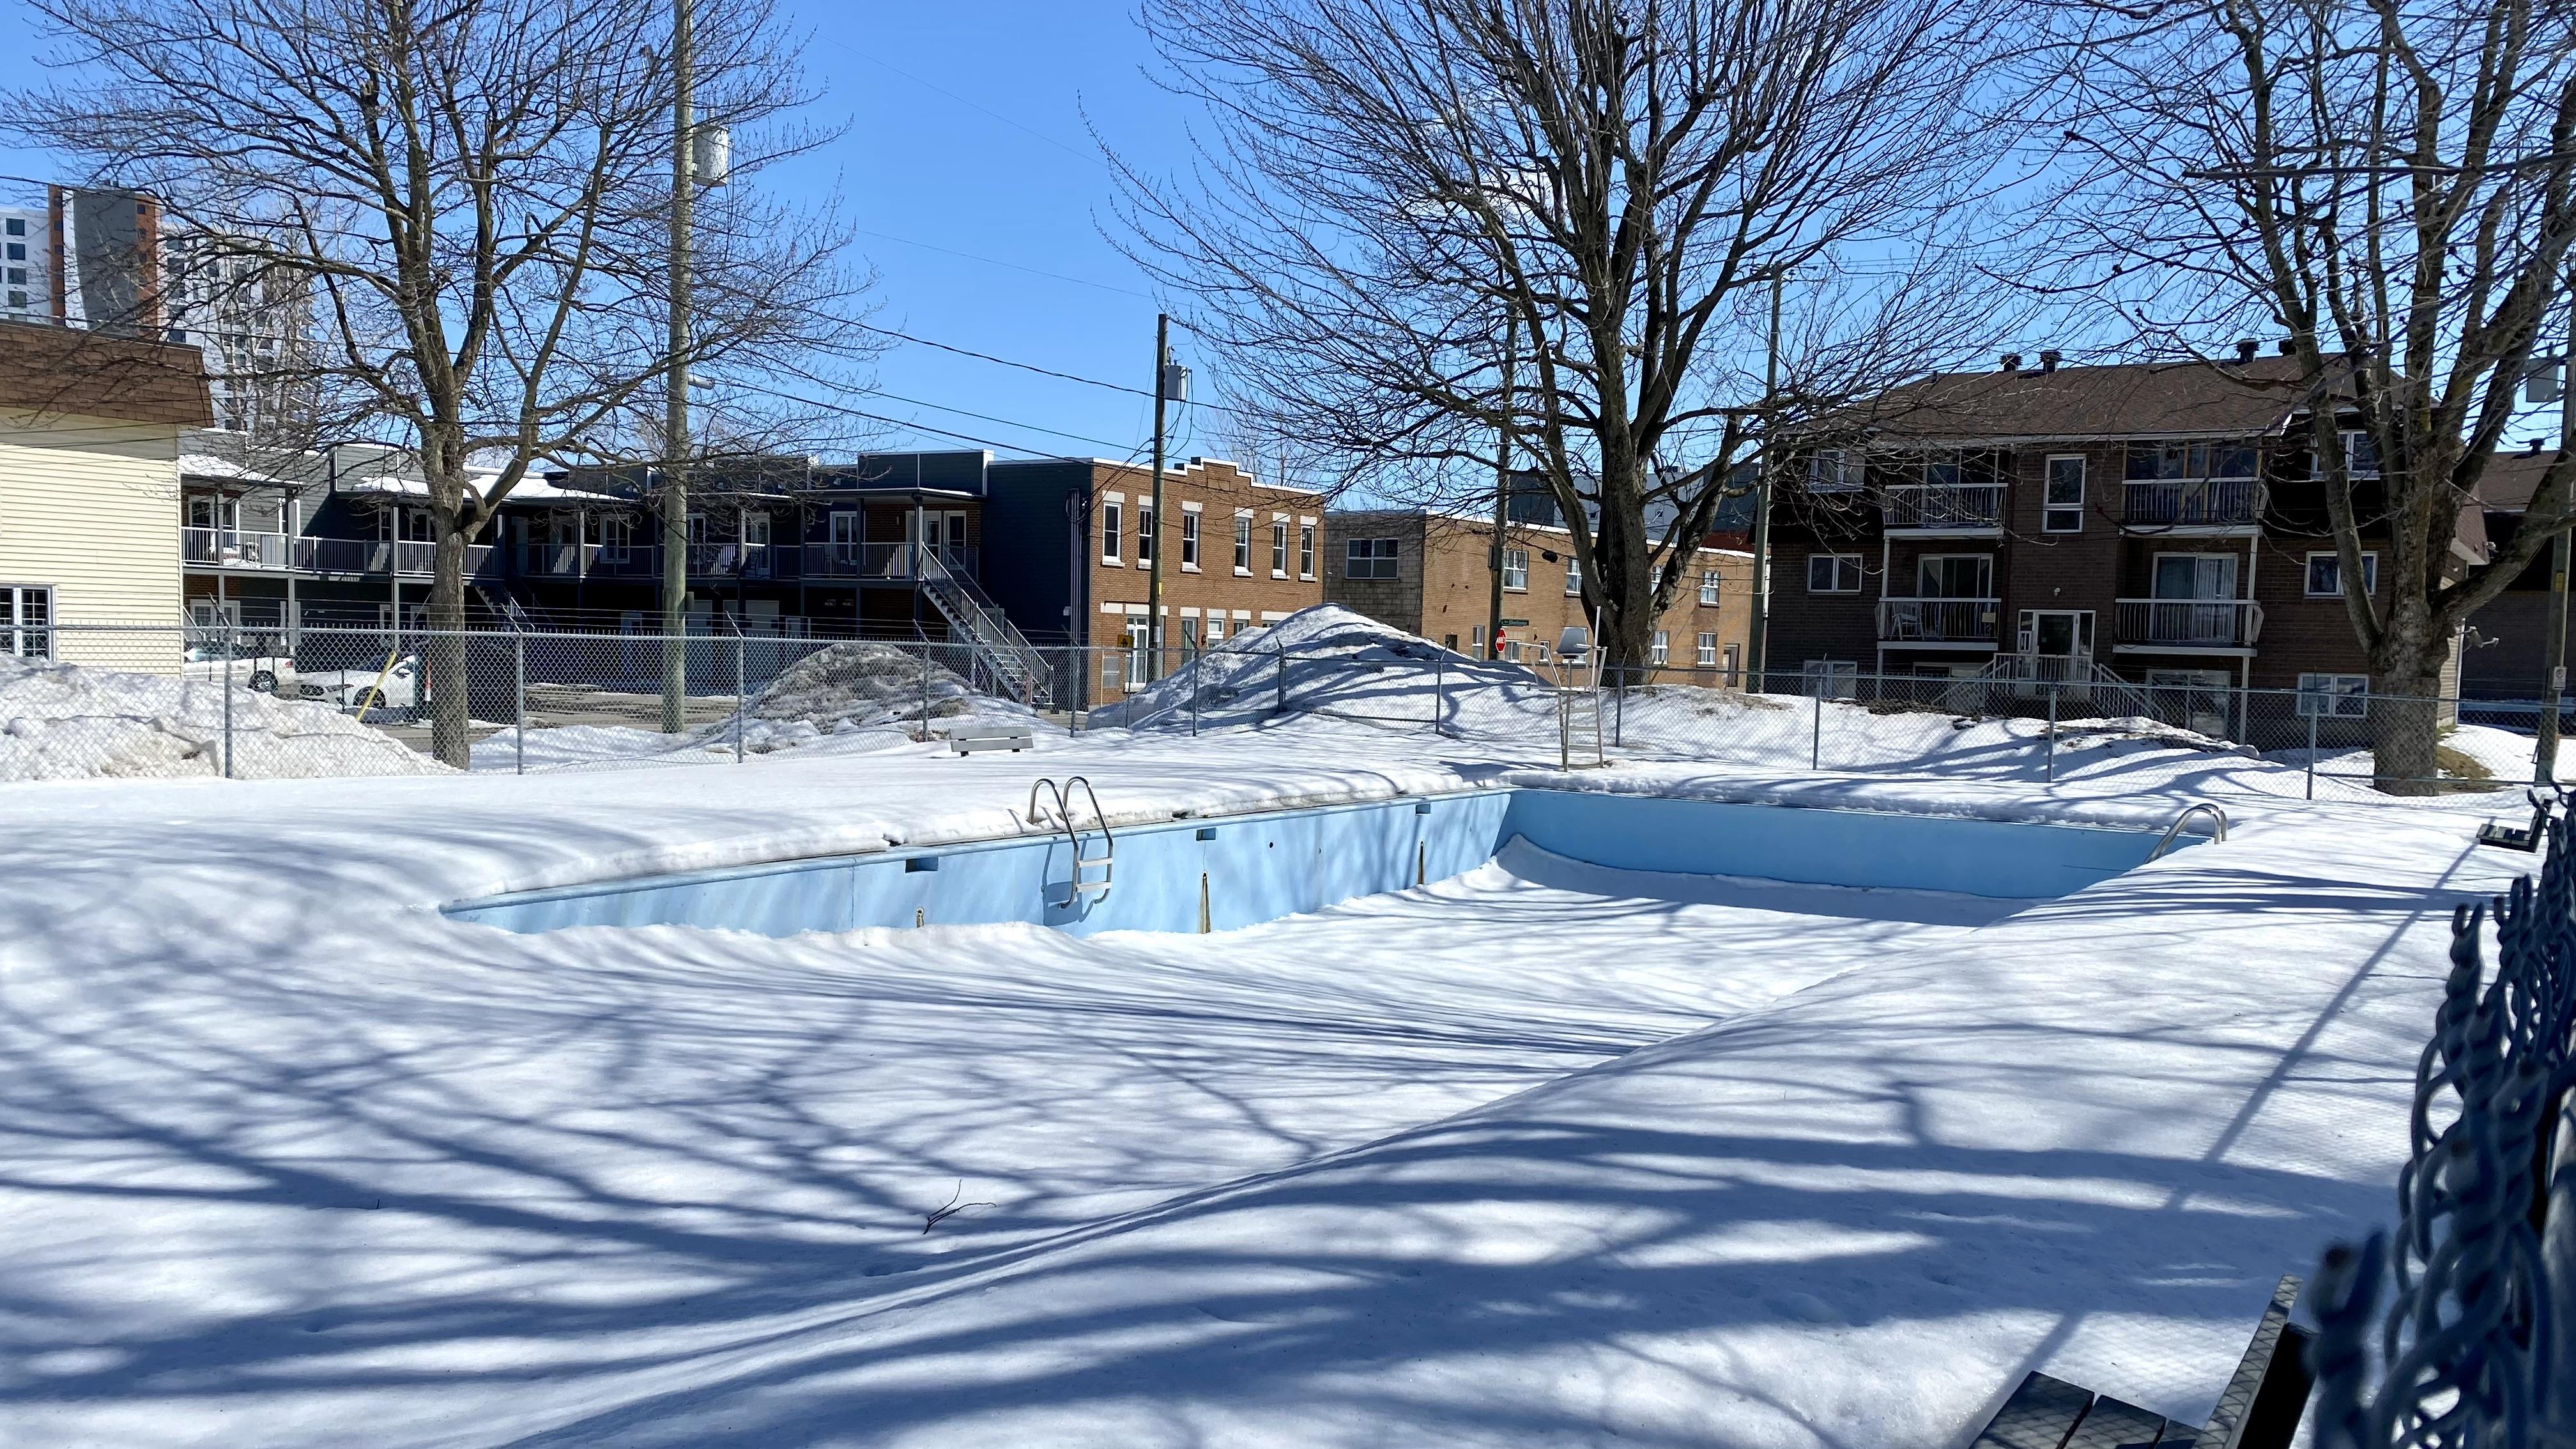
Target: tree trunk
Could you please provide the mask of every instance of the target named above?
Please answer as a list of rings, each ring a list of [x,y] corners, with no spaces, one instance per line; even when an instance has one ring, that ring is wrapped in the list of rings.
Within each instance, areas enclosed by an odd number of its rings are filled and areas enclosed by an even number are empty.
[[[2446,653],[2423,610],[2400,605],[2392,614],[2370,678],[2369,733],[2373,749],[2375,788],[2393,795],[2433,795],[2441,792],[2436,751],[2439,737],[2441,678]]]
[[[428,616],[428,635],[424,642],[418,686],[426,691],[431,710],[433,755],[441,762],[461,769],[470,767],[469,686],[465,665],[465,567],[467,536],[457,525],[454,509],[437,509],[437,535]]]

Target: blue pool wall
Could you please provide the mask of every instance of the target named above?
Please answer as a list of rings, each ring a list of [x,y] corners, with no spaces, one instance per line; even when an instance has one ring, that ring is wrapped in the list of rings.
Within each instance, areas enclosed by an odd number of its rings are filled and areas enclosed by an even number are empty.
[[[1115,833],[1113,889],[1064,905],[1074,857],[1062,835],[837,856],[586,885],[457,903],[448,916],[525,933],[584,926],[686,925],[783,935],[874,927],[1031,922],[1082,935],[1108,930],[1197,931],[1228,930],[1457,875],[1481,865],[1516,836],[1557,855],[1623,870],[1752,877],[1814,884],[1934,890],[2015,899],[2061,896],[2138,866],[2153,848],[2155,836],[2136,831],[1528,789],[1486,791],[1123,827]]]

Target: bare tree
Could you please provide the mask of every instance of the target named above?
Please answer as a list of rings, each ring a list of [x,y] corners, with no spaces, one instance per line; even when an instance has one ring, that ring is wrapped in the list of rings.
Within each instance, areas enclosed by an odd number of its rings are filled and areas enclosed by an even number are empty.
[[[2344,601],[2378,693],[2429,700],[2459,628],[2568,527],[2576,459],[2562,454],[2548,470],[2515,537],[2481,570],[2461,557],[2459,523],[2515,413],[2516,393],[2554,312],[2563,324],[2576,196],[2576,11],[2517,0],[2411,5],[2394,0],[2224,0],[2146,9],[2108,0],[2061,0],[2056,72],[2068,171],[2056,224],[2067,284],[2110,302],[2134,334],[2162,346],[2268,326],[2285,334],[2299,377],[2285,387],[2285,410],[2302,414],[2338,556]],[[2434,788],[2437,717],[2432,705],[2374,704],[2372,730],[2380,787],[2400,793]],[[2362,561],[2364,535],[2385,530],[2377,599]],[[2360,452],[2345,446],[2347,428],[2368,440]]]
[[[658,413],[673,347],[666,333],[673,96],[667,6],[649,0],[317,0],[280,10],[261,0],[34,0],[67,49],[60,83],[14,98],[20,131],[92,162],[100,177],[163,196],[173,217],[198,232],[200,259],[230,261],[239,279],[284,272],[310,291],[319,338],[298,353],[322,438],[390,441],[415,453],[426,482],[437,545],[428,616],[432,631],[464,627],[466,550],[535,462],[589,455]],[[735,184],[700,198],[687,372],[715,380],[812,366],[846,344],[842,311],[859,287],[836,264],[846,233],[828,217],[789,218],[741,182],[807,141],[778,123],[806,98],[765,0],[700,0],[695,51],[698,116],[736,137]],[[433,631],[427,650],[437,757],[463,765],[468,742],[461,640]],[[746,412],[771,394],[744,389]],[[713,429],[738,445],[741,427]]]
[[[1764,436],[1969,347],[1986,332],[1951,257],[1962,205],[1993,166],[1995,129],[1968,105],[2007,11],[1994,0],[1147,0],[1143,15],[1178,87],[1210,116],[1193,179],[1168,183],[1123,166],[1123,213],[1138,260],[1197,301],[1189,323],[1213,349],[1271,452],[1325,481],[1438,504],[1491,496],[1495,437],[1508,433],[1557,497],[1612,664],[1643,664],[1655,619],[1686,583],[1695,547]],[[1784,385],[1765,394],[1774,282],[1789,281]],[[1523,338],[1516,379],[1503,377],[1506,326]],[[1656,538],[1645,520],[1659,502],[1672,520]]]

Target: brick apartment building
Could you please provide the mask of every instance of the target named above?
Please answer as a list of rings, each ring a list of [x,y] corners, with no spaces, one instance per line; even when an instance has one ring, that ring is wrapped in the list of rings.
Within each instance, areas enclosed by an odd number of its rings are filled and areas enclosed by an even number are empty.
[[[2471,697],[2531,699],[2545,692],[2547,623],[2550,604],[2551,555],[2546,549],[2472,619],[2461,653],[2462,693]],[[2480,487],[2482,521],[2488,543],[2499,548],[2510,541],[2555,454],[2536,445],[2525,450],[2498,454],[2490,460]],[[2565,656],[2576,663],[2576,649]]]
[[[1496,541],[1492,522],[1421,509],[1334,511],[1326,516],[1324,598],[1477,658],[1493,653],[1487,634]],[[1704,546],[1697,550],[1688,583],[1656,628],[1652,662],[1656,681],[1734,685],[1742,668],[1750,618],[1750,555]],[[1500,657],[1542,665],[1568,625],[1590,627],[1570,531],[1540,524],[1510,523],[1502,553],[1504,612]]]
[[[995,462],[988,469],[984,583],[1004,610],[1036,641],[1124,651],[1096,662],[1095,698],[1115,698],[1154,673],[1148,657],[1150,573],[1156,538],[1163,548],[1164,648],[1185,655],[1323,601],[1318,559],[1325,512],[1321,494],[1256,479],[1226,461],[1194,458],[1165,472],[1161,527],[1154,526],[1151,468],[1094,459]]]
[[[2095,668],[2226,711],[2214,690],[2244,685],[2308,690],[2325,716],[2358,715],[2367,666],[2346,614],[2321,484],[2313,478],[2292,359],[2256,356],[2250,346],[2227,368],[2197,362],[2060,368],[2051,352],[2031,371],[2009,355],[1998,372],[1938,375],[1873,401],[1859,445],[1805,456],[1796,485],[1781,488],[1773,525],[1777,556],[1769,645],[1772,668],[1800,671],[1807,689],[1841,691],[1857,674],[2090,678]],[[2346,448],[2367,467],[2368,440],[2354,432]],[[2364,497],[2356,508],[2365,519],[2379,511]],[[2364,536],[2366,567],[2379,556]]]

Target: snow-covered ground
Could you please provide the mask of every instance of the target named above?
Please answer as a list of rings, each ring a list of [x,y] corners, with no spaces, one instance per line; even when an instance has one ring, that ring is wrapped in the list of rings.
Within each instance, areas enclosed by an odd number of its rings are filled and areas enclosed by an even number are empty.
[[[1304,712],[1200,735],[1122,728],[1055,740],[1047,755],[948,757],[930,743],[846,758],[799,748],[705,770],[368,780],[62,782],[0,797],[0,1443],[117,1445],[1955,1445],[2030,1367],[2191,1419],[2206,1415],[2276,1278],[2389,1215],[2413,1067],[2444,967],[2449,909],[2533,862],[2470,845],[2473,815],[2233,794],[2231,838],[2036,904],[1609,872],[1520,846],[1460,879],[1213,937],[950,928],[773,938],[672,928],[513,935],[440,917],[449,900],[640,873],[1016,833],[1033,776],[1084,772],[1118,821],[1515,784],[2160,827],[2187,792],[2281,767],[2197,750],[2193,772],[1932,781],[1675,756],[1558,775],[1554,737],[1474,737]]]
[[[124,672],[26,660],[0,652],[0,782],[96,778],[221,778],[228,724],[237,774],[274,778],[445,773],[445,768],[327,704],[282,701],[267,693],[240,687],[225,690],[218,679]]]

